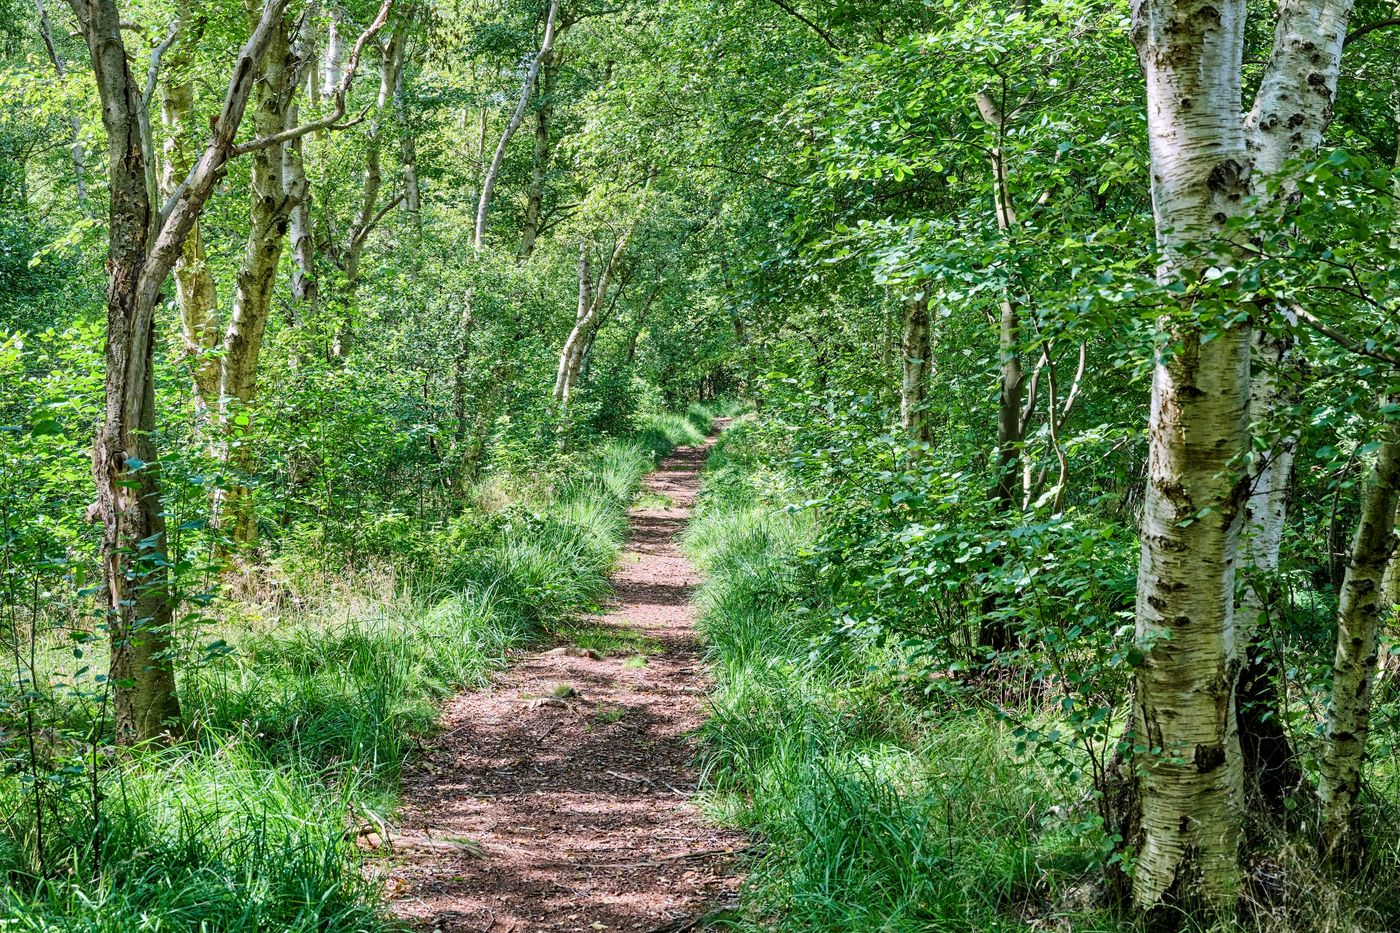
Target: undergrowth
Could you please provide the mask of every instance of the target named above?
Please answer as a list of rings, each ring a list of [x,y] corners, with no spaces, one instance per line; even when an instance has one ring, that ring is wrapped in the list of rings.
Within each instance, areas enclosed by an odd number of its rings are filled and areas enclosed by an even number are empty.
[[[656,417],[634,438],[603,441],[554,475],[504,482],[514,493],[509,499],[488,495],[439,527],[386,522],[374,569],[338,570],[326,556],[308,550],[268,569],[254,599],[225,603],[214,634],[221,649],[185,675],[180,686],[190,740],[172,750],[141,753],[97,768],[101,815],[91,818],[91,771],[56,777],[41,789],[42,851],[32,783],[19,773],[0,777],[0,869],[7,883],[0,897],[0,927],[26,931],[358,931],[390,928],[354,843],[359,827],[385,819],[395,806],[401,769],[434,726],[439,700],[454,690],[480,687],[516,647],[577,627],[576,616],[601,602],[626,530],[626,510],[646,472],[673,446],[703,441],[712,420],[711,410],[696,405],[683,416]],[[100,713],[77,702],[65,713],[72,722]]]
[[[911,696],[900,676],[905,666],[896,650],[854,640],[833,641],[802,555],[814,539],[811,516],[782,509],[793,492],[757,464],[742,421],[723,438],[710,458],[698,510],[685,544],[707,579],[699,595],[702,630],[715,671],[716,686],[708,719],[701,731],[704,795],[710,811],[758,836],[761,845],[745,887],[743,929],[846,931],[1015,930],[1071,925],[1076,930],[1112,929],[1112,922],[1077,904],[1093,857],[1066,821],[1066,803],[1049,776],[1016,755],[1010,728],[978,709],[934,705]]]
[[[715,673],[715,690],[702,738],[702,792],[711,813],[754,834],[759,851],[743,891],[741,930],[880,931],[1140,930],[1134,918],[1114,910],[1103,882],[1107,852],[1082,759],[1028,747],[1019,724],[1047,733],[1069,730],[1054,695],[1005,702],[994,709],[973,690],[956,687],[952,668],[932,681],[915,643],[861,637],[833,613],[818,567],[832,565],[832,553],[815,561],[822,512],[787,507],[809,498],[759,450],[755,424],[741,420],[713,449],[686,547],[707,578],[698,596],[702,631]],[[1375,829],[1366,863],[1341,875],[1320,869],[1314,849],[1279,830],[1255,840],[1240,921],[1222,929],[1256,931],[1394,930],[1396,926],[1394,818],[1388,806],[1374,801]],[[1373,763],[1377,789],[1395,778],[1394,750],[1377,747]]]

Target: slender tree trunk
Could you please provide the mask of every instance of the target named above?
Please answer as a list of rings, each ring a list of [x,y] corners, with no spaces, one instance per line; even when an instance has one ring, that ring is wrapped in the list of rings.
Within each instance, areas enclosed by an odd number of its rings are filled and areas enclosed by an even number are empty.
[[[147,164],[155,157],[143,128],[144,93],[131,73],[117,0],[70,0],[90,53],[108,141],[110,191],[107,301],[106,406],[93,449],[98,511],[103,523],[104,598],[112,644],[111,679],[117,738],[123,744],[155,738],[179,716],[172,659],[172,594],[156,450],[152,438],[155,425],[153,363],[155,309],[162,289],[230,157],[271,144],[266,138],[235,144],[259,61],[284,14],[289,0],[266,0],[250,37],[236,55],[227,92],[202,155],[157,215],[152,209],[154,186]],[[390,8],[387,1],[365,38],[381,28]]]
[[[590,283],[590,270],[586,243],[580,244],[579,277],[579,306],[575,324],[561,353],[554,394],[556,400],[567,405],[578,381],[588,349],[601,323],[601,315],[612,279],[640,219],[641,206],[638,214],[617,240],[595,286]],[[645,204],[645,193],[641,202]]]
[[[332,6],[324,61],[322,71],[323,76],[322,91],[324,95],[332,95],[340,83],[343,75],[344,41],[341,29],[342,15],[338,7]]]
[[[587,242],[581,242],[578,265],[579,273],[579,296],[576,320],[560,354],[553,397],[564,404],[569,402],[576,376],[576,362],[585,333],[585,328],[591,325],[590,317],[596,305],[592,297],[592,280]]]
[[[1274,608],[1273,580],[1277,573],[1287,504],[1287,490],[1297,439],[1288,431],[1257,460],[1250,479],[1252,492],[1245,510],[1242,565],[1248,575],[1236,610],[1238,643],[1244,647],[1238,691],[1239,727],[1247,786],[1266,807],[1280,812],[1285,795],[1301,783],[1302,776],[1285,729],[1277,672],[1268,643],[1270,633],[1259,624]],[[1268,187],[1290,159],[1306,156],[1317,149],[1332,112],[1351,0],[1284,0],[1279,5],[1273,46],[1261,84],[1244,125],[1253,192],[1259,198],[1271,197]],[[1291,404],[1296,391],[1297,367],[1291,358],[1295,321],[1283,310],[1274,308],[1274,328],[1261,328],[1255,339],[1250,413],[1253,424],[1269,426]],[[1292,187],[1287,185],[1276,196],[1293,198]]]
[[[142,130],[143,93],[131,71],[116,0],[70,0],[91,55],[107,135],[110,188],[105,409],[93,449],[98,513],[103,525],[104,599],[112,648],[110,680],[118,742],[125,744],[154,739],[179,723],[173,663],[173,612],[166,533],[154,435],[154,316],[159,293],[231,152],[250,88],[252,67],[266,45],[272,19],[281,17],[288,0],[270,0],[251,37],[240,51],[220,116],[205,152],[171,199],[168,211],[157,218],[152,211],[153,188],[147,163],[155,157]]]
[[[1377,462],[1372,472],[1352,544],[1339,600],[1337,641],[1333,667],[1333,683],[1320,766],[1321,840],[1323,852],[1334,861],[1355,862],[1364,844],[1359,801],[1372,703],[1372,690],[1378,665],[1379,636],[1386,609],[1381,583],[1395,548],[1395,513],[1400,494],[1400,425],[1391,420],[1385,424]]]
[[[932,358],[931,327],[929,313],[929,300],[926,292],[905,301],[901,347],[902,369],[901,392],[901,426],[917,442],[928,442],[932,439],[926,403]]]
[[[174,273],[185,350],[189,360],[195,388],[195,402],[203,418],[219,405],[219,360],[212,354],[220,342],[216,289],[203,244],[200,224],[196,221],[185,240]],[[181,41],[167,58],[165,79],[160,84],[162,121],[165,131],[163,170],[161,176],[161,197],[167,200],[191,170],[193,145],[200,128],[194,125],[193,83],[187,71],[189,64],[188,43]],[[181,6],[181,22],[189,19],[189,9],[186,3]]]
[[[1133,898],[1138,909],[1164,919],[1180,910],[1232,913],[1239,886],[1243,784],[1234,695],[1238,666],[1234,621],[1235,572],[1240,525],[1248,487],[1239,465],[1247,451],[1251,332],[1247,326],[1201,325],[1165,320],[1170,345],[1155,366],[1149,437],[1149,475],[1141,534],[1136,641],[1145,658],[1135,672],[1134,744],[1147,749],[1138,765],[1141,839],[1133,877]],[[1245,5],[1243,0],[1134,0],[1132,32],[1146,80],[1154,213],[1164,261],[1158,275],[1164,284],[1193,281],[1205,260],[1193,251],[1204,246],[1233,251],[1221,238],[1224,223],[1243,212],[1248,187],[1248,160],[1239,111]]]
[[[334,356],[341,357],[347,355],[355,327],[358,302],[360,259],[371,232],[385,214],[379,201],[383,185],[382,168],[383,137],[395,100],[394,93],[404,61],[408,23],[401,20],[381,50],[381,78],[374,114],[369,124],[359,209],[351,225],[341,267],[345,275],[348,311],[336,334]]]
[[[457,479],[459,492],[464,493],[468,484],[475,474],[468,471],[467,442],[469,425],[468,410],[468,372],[471,356],[475,320],[474,311],[474,293],[469,289],[463,297],[458,333],[458,347],[454,358],[453,375],[454,448],[459,459],[457,467]]]
[[[1001,371],[998,411],[998,446],[995,496],[999,511],[1011,513],[1019,500],[1016,490],[1023,443],[1022,390],[1024,377],[1021,358],[1021,327],[1018,310],[1008,293],[1001,300],[998,340]],[[985,122],[997,131],[997,144],[990,150],[995,214],[999,231],[1006,237],[1017,227],[1017,220],[1011,193],[1007,167],[1001,144],[1005,129],[1006,116],[987,88],[976,96],[979,112]]]
[[[288,221],[288,231],[293,264],[291,274],[291,290],[296,316],[299,320],[315,316],[320,302],[316,278],[315,245],[311,215],[311,195],[303,158],[302,139],[290,140],[283,148],[282,177],[284,195],[292,205]],[[297,123],[297,108],[294,101],[289,109],[288,123]]]
[[[76,110],[70,112],[68,120],[71,133],[70,151],[74,170],[75,191],[79,210],[86,217],[89,213],[87,198],[85,153],[81,137],[81,120]],[[67,62],[55,44],[44,0],[35,0],[41,36],[51,63],[58,78],[61,82],[67,77]]]
[[[551,48],[542,58],[539,82],[538,102],[536,111],[534,157],[518,256],[520,260],[528,259],[534,250],[542,218],[543,197],[551,150],[551,130],[555,95],[562,56],[558,48]],[[564,29],[560,28],[555,38],[556,42],[563,38]]]
[[[222,346],[219,425],[221,459],[232,469],[232,483],[216,497],[216,517],[237,547],[249,547],[257,537],[252,492],[244,478],[253,472],[252,418],[255,404],[257,367],[270,312],[272,295],[293,202],[284,183],[285,144],[259,150],[251,154],[249,228],[244,257],[237,276],[234,303]],[[257,136],[270,136],[287,129],[292,111],[291,100],[296,90],[296,63],[292,56],[286,21],[277,23],[260,63],[253,105],[253,125]],[[262,4],[261,0],[245,0],[250,20],[257,21]]]
[[[1237,641],[1243,652],[1237,689],[1238,724],[1246,788],[1251,798],[1272,812],[1280,812],[1286,796],[1300,785],[1303,779],[1286,730],[1270,626],[1266,622],[1277,604],[1274,590],[1286,513],[1288,483],[1296,446],[1296,435],[1284,436],[1256,462],[1250,477],[1250,494],[1245,505],[1241,565],[1246,575],[1235,606]],[[1252,352],[1251,423],[1266,425],[1289,400],[1290,391],[1280,383],[1288,378],[1292,339],[1276,337],[1261,329],[1255,336]]]
[[[520,98],[503,132],[490,164],[483,178],[475,221],[474,248],[480,250],[483,246],[488,207],[509,143],[522,122],[543,61],[550,53],[553,46],[554,33],[561,0],[551,0],[547,15],[541,47],[538,53],[533,57],[523,81]]]
[[[1020,468],[1024,455],[1024,423],[1022,404],[1024,375],[1021,356],[1021,325],[1018,308],[1005,288],[1001,297],[998,336],[1000,371],[997,428],[997,450],[993,497],[999,514],[1010,515],[1022,498],[1017,492],[1021,483]],[[1001,144],[1006,129],[1006,116],[988,89],[983,89],[977,96],[978,109],[983,121],[996,130],[997,142],[990,150],[995,216],[1001,236],[1009,237],[1018,225],[1008,177],[1008,169]],[[998,614],[998,600],[995,592],[989,589],[982,601],[983,620],[978,635],[979,645],[997,653],[1012,645],[1015,636]],[[999,552],[993,559],[999,563],[1001,559]]]

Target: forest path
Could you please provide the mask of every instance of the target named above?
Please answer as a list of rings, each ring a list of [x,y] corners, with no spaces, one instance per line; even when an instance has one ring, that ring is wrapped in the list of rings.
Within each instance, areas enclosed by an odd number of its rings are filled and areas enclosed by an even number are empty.
[[[706,911],[732,898],[738,883],[733,854],[745,846],[745,836],[707,824],[689,798],[695,783],[693,731],[701,724],[707,683],[690,598],[699,577],[677,546],[698,490],[708,445],[678,449],[646,478],[639,506],[631,511],[627,549],[613,580],[617,597],[593,631],[602,641],[626,646],[623,653],[588,653],[572,647],[525,654],[489,689],[457,695],[444,709],[441,730],[426,758],[407,777],[401,818],[390,834],[392,908],[416,928],[444,933],[521,933],[525,931],[679,931],[691,929]]]

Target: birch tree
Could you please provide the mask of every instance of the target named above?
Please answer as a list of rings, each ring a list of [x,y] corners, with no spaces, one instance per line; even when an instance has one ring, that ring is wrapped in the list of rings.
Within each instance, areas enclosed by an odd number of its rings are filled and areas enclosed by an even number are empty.
[[[1238,644],[1243,652],[1238,697],[1240,733],[1248,786],[1272,806],[1279,806],[1285,793],[1302,780],[1283,726],[1272,656],[1265,646],[1268,629],[1260,626],[1274,602],[1270,590],[1278,568],[1287,508],[1287,490],[1297,443],[1295,432],[1286,430],[1256,457],[1250,471],[1250,493],[1245,506],[1242,565],[1249,573],[1237,607]],[[1252,193],[1259,198],[1295,198],[1294,188],[1281,174],[1290,160],[1306,157],[1317,149],[1332,114],[1352,0],[1281,0],[1272,49],[1260,87],[1244,123]],[[1292,359],[1292,331],[1298,322],[1286,308],[1271,307],[1264,311],[1272,319],[1256,330],[1253,349],[1250,419],[1257,427],[1273,424],[1296,395],[1297,372]]]
[[[1400,422],[1393,420],[1395,406],[1389,404],[1390,418],[1384,423],[1377,459],[1369,477],[1340,592],[1331,695],[1325,723],[1325,739],[1319,767],[1320,835],[1323,854],[1336,861],[1354,861],[1360,853],[1362,840],[1359,803],[1382,626],[1390,610],[1384,598],[1383,576],[1395,550],[1396,505],[1400,500]]]
[[[184,243],[231,158],[280,144],[293,136],[334,125],[345,113],[342,94],[333,115],[310,124],[240,143],[234,142],[252,89],[258,65],[284,15],[288,0],[268,0],[236,57],[225,97],[212,125],[211,137],[191,169],[159,206],[154,196],[154,152],[143,127],[147,92],[132,73],[116,0],[70,0],[91,55],[107,137],[110,190],[107,278],[107,343],[105,355],[105,412],[95,443],[96,512],[102,523],[103,595],[112,647],[110,680],[118,741],[127,744],[155,739],[178,725],[179,709],[174,676],[173,611],[161,484],[153,433],[156,424],[153,367],[156,309],[164,283],[183,253]],[[392,0],[387,0],[372,30],[382,26]]]
[[[1230,910],[1238,887],[1243,771],[1236,705],[1239,647],[1252,633],[1252,620],[1237,626],[1234,601],[1240,538],[1256,477],[1245,471],[1250,412],[1268,404],[1271,391],[1251,391],[1251,355],[1260,351],[1246,317],[1225,298],[1216,301],[1208,328],[1184,318],[1162,324],[1167,346],[1155,368],[1150,429],[1149,480],[1144,510],[1137,607],[1137,638],[1146,658],[1135,678],[1136,741],[1153,756],[1140,779],[1142,840],[1133,885],[1135,902],[1147,911],[1198,896],[1214,909]],[[1147,84],[1154,211],[1162,260],[1158,278],[1183,290],[1193,304],[1198,281],[1228,274],[1236,252],[1223,233],[1232,219],[1247,215],[1249,201],[1288,158],[1315,146],[1330,114],[1349,3],[1345,0],[1286,0],[1279,9],[1274,46],[1252,112],[1240,119],[1245,4],[1212,5],[1186,0],[1140,0],[1133,6],[1133,35]],[[1281,507],[1269,503],[1269,490],[1287,479],[1275,455],[1262,504],[1250,519],[1255,545],[1268,549],[1267,525],[1281,520]]]
[[[905,301],[901,339],[901,367],[902,371],[900,401],[901,426],[916,441],[928,443],[932,438],[927,402],[928,384],[932,367],[932,343],[928,292],[926,290]]]
[[[1165,345],[1154,369],[1149,434],[1149,475],[1142,522],[1135,637],[1145,657],[1135,673],[1134,741],[1149,757],[1140,770],[1141,839],[1133,876],[1133,899],[1140,911],[1160,911],[1201,901],[1211,910],[1232,911],[1240,879],[1242,776],[1232,687],[1238,662],[1233,625],[1235,566],[1247,479],[1240,469],[1247,446],[1251,329],[1227,319],[1228,308],[1216,308],[1210,328],[1168,315],[1161,324]],[[1239,111],[1245,3],[1210,4],[1196,0],[1139,0],[1133,6],[1133,36],[1146,81],[1153,206],[1161,261],[1159,280],[1191,290],[1213,261],[1228,267],[1233,251],[1222,235],[1229,219],[1243,215],[1248,186],[1248,159]]]

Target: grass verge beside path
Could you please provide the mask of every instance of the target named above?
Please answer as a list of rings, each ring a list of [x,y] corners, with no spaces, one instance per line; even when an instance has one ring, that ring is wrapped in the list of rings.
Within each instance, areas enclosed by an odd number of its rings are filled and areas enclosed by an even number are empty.
[[[454,690],[480,686],[507,662],[508,651],[568,629],[572,618],[601,602],[626,532],[626,511],[644,475],[674,446],[701,443],[710,429],[712,411],[695,405],[686,415],[657,417],[632,439],[604,441],[557,482],[527,486],[501,508],[474,508],[446,527],[416,529],[392,573],[358,575],[334,597],[289,609],[233,605],[220,633],[233,649],[183,676],[181,691],[194,742],[103,769],[103,812],[96,831],[102,866],[93,878],[93,828],[81,780],[52,787],[43,841],[48,879],[35,878],[36,831],[25,786],[17,776],[0,776],[0,868],[8,881],[0,899],[0,927],[7,931],[369,931],[389,928],[379,908],[379,892],[361,870],[358,830],[387,816],[395,805],[401,769],[434,726],[439,701]]]
[[[899,653],[873,644],[828,639],[831,624],[819,602],[820,581],[805,579],[803,553],[812,541],[810,518],[782,508],[792,498],[778,477],[765,473],[750,448],[748,424],[739,420],[712,451],[686,548],[707,578],[698,596],[702,630],[716,677],[710,715],[701,732],[704,798],[712,813],[755,834],[763,843],[744,890],[741,929],[808,931],[1006,931],[1032,929],[1112,930],[1108,919],[1074,903],[1093,857],[1063,818],[1053,776],[1014,754],[1014,738],[985,711],[938,709],[902,678]]]

